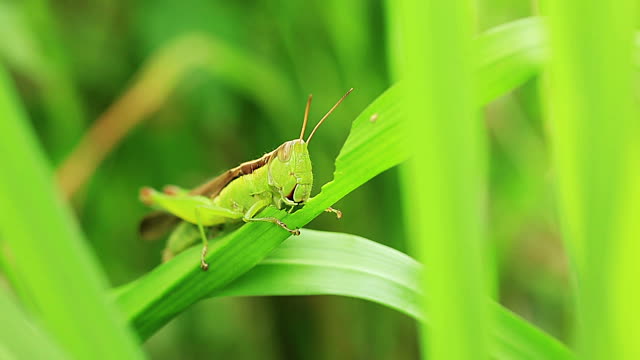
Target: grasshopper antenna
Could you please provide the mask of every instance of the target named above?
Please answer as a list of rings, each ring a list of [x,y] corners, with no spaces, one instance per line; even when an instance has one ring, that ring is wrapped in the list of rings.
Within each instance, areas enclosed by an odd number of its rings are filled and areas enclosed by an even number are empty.
[[[347,91],[347,93],[342,96],[338,101],[327,113],[317,124],[312,131],[306,142],[307,143],[309,143],[312,138],[312,137],[316,131],[319,127],[325,120],[340,104],[353,90],[353,88],[351,88],[351,89]]]
[[[306,130],[306,127],[308,122],[308,118],[310,107],[312,100],[312,94],[310,94],[307,101],[305,111],[303,123],[301,132],[299,140],[303,140],[304,135]]]

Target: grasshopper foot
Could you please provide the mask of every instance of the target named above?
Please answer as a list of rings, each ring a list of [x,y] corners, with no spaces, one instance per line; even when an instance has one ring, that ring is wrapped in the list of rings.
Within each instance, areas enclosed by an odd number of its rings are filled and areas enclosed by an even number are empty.
[[[205,244],[202,249],[201,256],[201,264],[200,266],[203,271],[207,271],[209,267],[209,264],[205,261],[205,257],[207,253],[208,249],[208,247],[205,242]]]
[[[207,271],[209,267],[208,263],[207,263],[203,261],[201,261],[201,266],[200,266],[203,271]]]
[[[300,230],[298,229],[291,229],[283,222],[278,219],[274,219],[276,220],[275,223],[281,227],[286,230],[293,235],[298,236],[296,235],[300,235]]]
[[[330,207],[326,209],[325,208],[325,212],[331,212],[336,214],[337,219],[341,219],[343,214],[342,213],[340,210]]]

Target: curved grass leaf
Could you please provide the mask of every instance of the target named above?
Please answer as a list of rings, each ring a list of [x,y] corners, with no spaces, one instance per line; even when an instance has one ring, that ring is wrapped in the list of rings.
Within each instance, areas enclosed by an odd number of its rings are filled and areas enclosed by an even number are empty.
[[[476,46],[477,60],[476,83],[481,87],[475,91],[479,100],[483,105],[501,96],[524,83],[528,79],[537,74],[546,55],[546,48],[542,20],[536,17],[531,17],[512,22],[493,28],[478,37]]]
[[[419,320],[430,321],[421,311],[420,274],[422,266],[409,256],[386,246],[354,235],[317,231],[304,229],[300,237],[293,237],[284,242],[253,269],[229,285],[211,293],[211,297],[238,296],[311,295],[339,295],[360,298],[387,306]],[[490,349],[493,359],[571,359],[574,355],[563,345],[492,301],[490,308],[496,324],[491,334]]]

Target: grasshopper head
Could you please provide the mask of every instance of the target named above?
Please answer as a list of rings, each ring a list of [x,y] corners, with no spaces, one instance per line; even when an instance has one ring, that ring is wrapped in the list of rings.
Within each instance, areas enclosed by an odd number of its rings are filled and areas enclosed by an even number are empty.
[[[279,192],[281,198],[276,201],[279,208],[282,203],[289,206],[304,204],[310,197],[313,180],[312,167],[308,151],[308,145],[316,131],[326,119],[354,88],[352,88],[338,101],[316,125],[305,142],[304,138],[312,96],[310,95],[306,105],[303,124],[299,139],[297,139],[286,142],[276,149],[269,163],[269,184]]]
[[[277,190],[281,197],[278,201],[290,206],[303,204],[309,199],[313,182],[312,168],[307,145],[304,140],[296,139],[284,143],[276,150],[272,159],[269,163],[269,184]]]

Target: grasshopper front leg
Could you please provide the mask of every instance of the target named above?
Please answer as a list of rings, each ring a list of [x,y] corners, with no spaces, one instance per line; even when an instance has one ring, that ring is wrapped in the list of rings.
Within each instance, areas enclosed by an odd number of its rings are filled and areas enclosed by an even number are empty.
[[[208,217],[218,216],[230,219],[235,219],[242,218],[243,221],[248,222],[270,222],[276,224],[294,235],[300,235],[300,231],[297,229],[291,229],[282,221],[274,217],[255,218],[255,215],[270,204],[269,199],[262,199],[253,204],[244,215],[240,213],[231,211],[231,210],[213,205],[202,205],[195,208],[195,214],[203,245],[201,253],[201,268],[206,271],[209,266],[205,260],[208,249],[208,241],[205,234],[204,227],[201,220],[204,216],[210,216]]]

